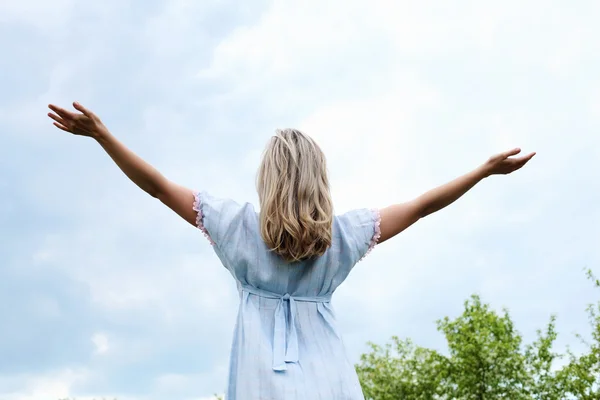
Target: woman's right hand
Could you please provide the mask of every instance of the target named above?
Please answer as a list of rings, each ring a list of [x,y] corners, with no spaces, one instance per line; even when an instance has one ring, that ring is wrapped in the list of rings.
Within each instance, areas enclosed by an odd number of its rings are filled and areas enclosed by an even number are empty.
[[[81,113],[72,112],[55,105],[50,104],[49,108],[54,112],[48,113],[48,116],[55,121],[53,124],[60,129],[73,134],[78,135],[91,137],[97,139],[108,133],[108,130],[98,116],[75,101],[72,106]]]

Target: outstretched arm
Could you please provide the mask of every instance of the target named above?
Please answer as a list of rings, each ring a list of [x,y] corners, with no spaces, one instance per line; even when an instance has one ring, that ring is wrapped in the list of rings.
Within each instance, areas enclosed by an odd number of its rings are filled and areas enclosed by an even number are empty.
[[[48,107],[54,112],[47,115],[54,120],[54,124],[57,128],[77,135],[90,137],[96,140],[130,180],[151,196],[157,198],[192,225],[196,224],[196,213],[192,207],[194,195],[191,190],[171,182],[152,166],[134,153],[110,133],[97,115],[75,102],[73,107],[81,113],[75,113],[54,105]]]
[[[520,153],[520,149],[517,148],[491,157],[486,163],[474,170],[450,182],[429,191],[409,202],[393,205],[380,210],[381,222],[380,226],[381,232],[380,243],[398,234],[422,218],[446,207],[458,199],[483,179],[493,174],[509,174],[523,167],[536,153],[532,153],[521,157],[513,157]]]

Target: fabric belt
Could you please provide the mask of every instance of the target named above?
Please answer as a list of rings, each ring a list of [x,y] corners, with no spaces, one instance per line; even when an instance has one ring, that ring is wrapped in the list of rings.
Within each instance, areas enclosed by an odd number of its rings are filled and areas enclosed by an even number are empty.
[[[241,292],[269,299],[279,299],[274,318],[275,318],[273,338],[273,371],[285,371],[287,368],[286,363],[294,363],[298,362],[298,335],[295,322],[296,308],[296,302],[328,303],[331,299],[331,295],[310,297],[304,296],[294,296],[287,293],[283,295],[248,286],[242,285]]]

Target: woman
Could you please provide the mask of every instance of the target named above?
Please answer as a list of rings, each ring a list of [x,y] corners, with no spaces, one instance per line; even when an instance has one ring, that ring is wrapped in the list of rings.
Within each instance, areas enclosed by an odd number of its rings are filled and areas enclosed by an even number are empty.
[[[49,116],[57,127],[67,132],[95,139],[128,177],[139,187],[162,202],[189,223],[199,228],[205,234],[221,261],[236,281],[240,294],[240,304],[231,353],[227,399],[357,400],[364,399],[354,367],[347,357],[330,302],[332,295],[354,267],[374,246],[395,236],[422,218],[451,204],[483,179],[495,174],[508,174],[522,168],[536,153],[516,158],[521,149],[514,149],[494,156],[474,170],[413,200],[378,210],[358,209],[339,216],[334,216],[324,155],[314,140],[299,131],[291,129],[281,130],[270,140],[264,153],[257,178],[260,212],[256,212],[252,206],[214,197],[205,192],[195,192],[170,181],[117,140],[96,115],[75,102],[76,113],[50,104]]]

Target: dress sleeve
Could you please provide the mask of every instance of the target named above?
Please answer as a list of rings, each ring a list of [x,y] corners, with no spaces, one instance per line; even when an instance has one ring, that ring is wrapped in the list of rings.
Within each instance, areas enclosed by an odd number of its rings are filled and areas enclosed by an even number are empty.
[[[222,199],[214,197],[205,192],[194,192],[194,198],[193,209],[197,212],[196,221],[196,226],[204,233],[210,244],[216,247],[220,247],[227,241],[229,236],[234,230],[236,226],[243,223],[244,211],[244,207],[234,201],[227,199]]]
[[[380,229],[380,215],[378,209],[357,209],[344,214],[340,220],[342,235],[346,236],[344,241],[347,243],[347,249],[352,253],[350,258],[354,262],[360,261],[370,253],[377,244],[381,234]]]

